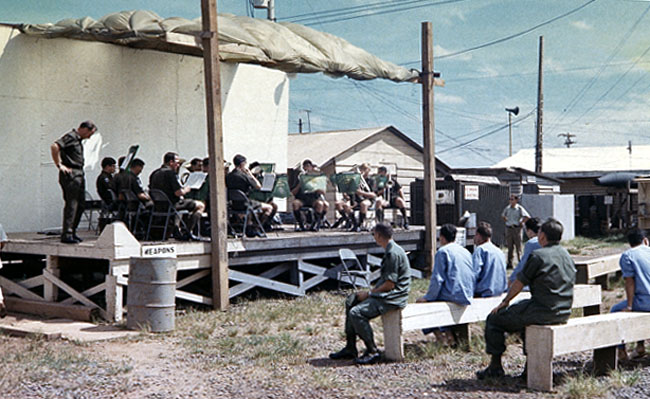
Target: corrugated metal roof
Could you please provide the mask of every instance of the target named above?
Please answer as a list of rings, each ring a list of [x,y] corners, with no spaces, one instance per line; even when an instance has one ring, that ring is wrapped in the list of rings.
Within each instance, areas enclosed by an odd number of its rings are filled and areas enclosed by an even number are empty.
[[[346,151],[355,145],[376,134],[388,129],[389,127],[384,127],[352,130],[332,131],[297,134],[290,134],[288,137],[288,166],[293,167],[299,164],[306,158],[310,158],[314,164],[321,166],[331,159]]]
[[[627,171],[650,170],[650,146],[646,145],[632,146],[632,153],[630,154],[627,146],[595,147],[549,148],[543,150],[542,173],[557,173],[603,171]],[[531,170],[535,170],[535,149],[522,149],[514,155],[495,164],[492,168],[519,167]]]

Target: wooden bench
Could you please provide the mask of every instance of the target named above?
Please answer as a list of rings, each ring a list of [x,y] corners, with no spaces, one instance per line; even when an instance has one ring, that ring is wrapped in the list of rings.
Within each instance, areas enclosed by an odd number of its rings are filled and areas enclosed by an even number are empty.
[[[609,290],[608,275],[620,271],[619,262],[621,254],[616,254],[596,258],[584,259],[585,258],[574,257],[574,261],[577,269],[576,280],[576,284],[588,284],[591,279],[595,279],[596,284],[600,284],[603,290]]]
[[[596,375],[601,375],[615,369],[617,365],[617,356],[616,345],[650,339],[650,313],[619,312],[615,313],[570,319],[566,324],[548,326],[534,325],[526,327],[526,342],[528,373],[527,382],[529,388],[547,391],[553,390],[553,370],[552,365],[553,357],[570,353],[594,349],[594,371]]]
[[[506,294],[500,296],[485,298],[475,298],[471,305],[463,306],[449,302],[416,303],[407,305],[404,309],[390,311],[382,316],[384,335],[385,359],[393,361],[401,361],[403,357],[403,332],[426,328],[454,326],[459,333],[461,339],[469,340],[469,323],[485,321],[490,312],[501,303]],[[601,294],[601,287],[597,285],[575,285],[574,294],[573,308],[584,308],[584,315],[591,315],[600,313]],[[514,302],[530,298],[530,292],[522,292],[515,298]]]

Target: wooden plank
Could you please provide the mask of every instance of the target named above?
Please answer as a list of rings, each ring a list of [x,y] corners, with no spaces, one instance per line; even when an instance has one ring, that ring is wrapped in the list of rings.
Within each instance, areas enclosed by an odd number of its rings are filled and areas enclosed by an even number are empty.
[[[42,275],[38,275],[18,282],[17,283],[23,287],[27,289],[29,289],[43,285],[43,279]]]
[[[123,317],[123,288],[118,282],[118,276],[112,275],[105,275],[105,284],[106,316],[105,314],[106,320],[118,322],[122,321]]]
[[[48,302],[42,301],[28,300],[10,297],[6,297],[5,302],[7,309],[11,312],[15,312],[36,315],[43,317],[56,318],[63,318],[82,321],[92,321],[97,312],[94,308],[83,306]]]
[[[277,291],[293,295],[300,296],[304,296],[304,291],[298,287],[288,284],[249,274],[237,271],[230,270],[230,279],[237,281],[247,283]]]
[[[212,298],[207,297],[181,290],[176,290],[175,296],[178,298],[186,300],[197,303],[208,305],[212,306]]]
[[[393,310],[382,315],[382,320],[384,335],[385,359],[392,361],[403,361],[403,348],[402,325],[402,312],[398,310]]]
[[[43,296],[46,301],[52,302],[56,302],[58,297],[58,290],[56,286],[46,279],[43,281],[44,289]],[[59,265],[59,256],[52,256],[48,255],[46,258],[46,270],[52,275],[58,277],[60,276]]]
[[[44,299],[34,293],[14,282],[4,277],[0,276],[0,286],[5,293],[12,293],[21,297],[21,298],[34,300],[39,301],[43,301]]]
[[[81,296],[82,295],[86,297],[89,297],[98,293],[106,289],[106,284],[105,282],[81,292]],[[71,298],[66,298],[65,300],[58,302],[61,304],[72,304],[76,301],[74,297],[69,297]]]
[[[290,266],[286,263],[274,267],[261,273],[260,276],[261,277],[272,279],[288,270]],[[245,292],[255,287],[255,284],[239,283],[239,284],[232,286],[229,293],[230,299]]]
[[[44,338],[48,341],[59,339],[61,338],[62,334],[58,332],[33,332],[5,325],[0,325],[0,332],[11,336],[18,337],[25,337]]]
[[[624,343],[629,343],[650,338],[650,313],[628,312],[620,312],[570,319],[565,325],[539,326],[535,325],[527,327],[526,332],[528,338],[528,330],[551,330],[554,337],[553,355],[557,356],[569,353],[604,348]]]
[[[619,264],[620,254],[619,254],[589,259],[582,259],[575,261],[577,271],[576,282],[583,284],[587,284],[590,279],[597,278],[603,276],[605,279],[608,274],[614,273],[620,270]],[[604,280],[607,285],[606,280],[600,279],[601,285]],[[607,287],[603,285],[603,289],[607,289]]]
[[[52,274],[48,269],[43,269],[43,275],[44,279],[50,282],[58,287],[81,303],[85,305],[90,307],[99,309],[100,313],[102,317],[106,317],[106,313],[96,304],[89,299],[84,296],[66,283],[61,280],[57,277]]]
[[[321,283],[329,279],[328,278],[328,277],[321,275],[316,275],[304,281],[303,282],[302,286],[302,290],[305,291],[312,288]]]
[[[200,279],[210,275],[211,270],[203,270],[201,271],[193,274],[181,280],[176,283],[176,288],[177,290]]]
[[[210,191],[211,250],[212,260],[212,294],[213,306],[217,309],[223,310],[227,309],[229,302],[229,285],[227,225],[226,192],[225,176],[223,172],[224,156],[222,124],[221,89],[217,13],[217,0],[201,0],[202,32],[205,84],[208,148],[210,163],[209,167]]]
[[[553,368],[552,364],[554,348],[554,342],[552,330],[534,328],[534,329],[527,328],[526,332],[527,372],[527,384],[529,389],[533,389],[547,391],[551,391],[553,387]]]

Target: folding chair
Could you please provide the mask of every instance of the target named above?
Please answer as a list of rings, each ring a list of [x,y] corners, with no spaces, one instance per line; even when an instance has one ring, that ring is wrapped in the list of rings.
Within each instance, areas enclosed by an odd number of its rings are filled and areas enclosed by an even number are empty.
[[[119,219],[120,205],[121,203],[119,202],[115,193],[112,189],[108,189],[108,192],[111,198],[109,204],[103,200],[101,202],[101,208],[99,214],[97,226],[96,230],[96,234],[100,234],[103,229],[106,225],[111,223],[115,220]]]
[[[85,190],[85,204],[84,209],[83,216],[86,220],[88,224],[88,230],[92,231],[96,229],[96,225],[94,228],[93,219],[93,213],[97,211],[98,215],[101,211],[101,200],[95,200],[89,192]]]
[[[342,281],[347,282],[352,285],[355,290],[357,289],[357,279],[360,278],[365,281],[364,287],[370,287],[370,271],[369,267],[363,267],[355,254],[352,250],[345,248],[339,249],[339,255],[342,264],[342,268],[339,272],[337,278],[340,291],[342,279],[346,277],[348,281]]]
[[[147,225],[143,222],[143,218],[146,218],[147,210],[140,200],[132,190],[122,190],[121,193],[125,199],[124,204],[124,210],[125,222],[132,233],[136,238],[144,238],[147,230]]]
[[[163,232],[161,241],[165,241],[167,238],[168,229],[170,221],[174,221],[174,225],[176,225],[176,221],[187,230],[186,226],[181,217],[190,213],[186,210],[180,211],[176,210],[175,206],[163,191],[156,189],[151,189],[149,194],[153,202],[153,206],[151,210],[145,238],[147,240],[151,240],[151,232],[152,228],[162,229]]]
[[[255,209],[251,205],[249,198],[242,190],[234,189],[230,189],[228,192],[228,222],[233,234],[237,239],[238,235],[242,238],[246,236],[246,230],[249,220],[254,220],[257,226],[260,230],[263,237],[267,237],[265,231],[258,217]],[[238,226],[240,228],[240,232],[236,231]],[[253,217],[253,219],[249,219],[249,215]]]

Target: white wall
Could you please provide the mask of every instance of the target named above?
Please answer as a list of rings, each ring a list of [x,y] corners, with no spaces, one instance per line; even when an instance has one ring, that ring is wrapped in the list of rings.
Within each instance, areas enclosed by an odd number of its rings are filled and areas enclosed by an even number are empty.
[[[46,228],[60,226],[63,202],[57,174],[49,153],[50,143],[85,119],[95,120],[100,134],[93,138],[99,153],[87,157],[86,178],[88,191],[96,198],[95,181],[100,169],[99,162],[104,156],[120,157],[133,144],[140,144],[138,156],[147,163],[141,179],[147,186],[149,174],[161,164],[163,153],[176,150],[185,159],[207,156],[203,63],[202,58],[127,48],[110,44],[63,39],[38,39],[19,34],[17,30],[0,26],[0,172],[3,181],[0,191],[0,221],[8,231],[35,231]],[[257,66],[241,64],[222,64],[222,96],[225,157],[229,160],[237,153],[244,153],[249,159],[276,163],[278,170],[286,170],[287,149],[289,82],[285,73]]]
[[[573,194],[555,194],[553,195],[523,194],[521,198],[521,204],[529,213],[532,217],[538,217],[543,221],[549,217],[553,217],[561,222],[564,228],[562,240],[572,240],[575,236],[575,222],[574,199]]]

